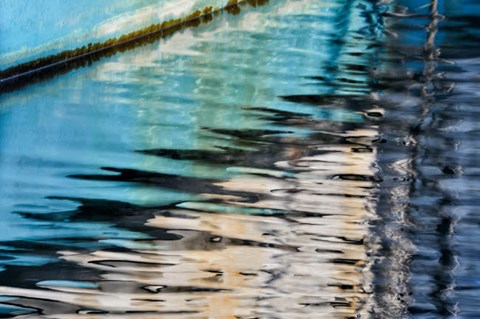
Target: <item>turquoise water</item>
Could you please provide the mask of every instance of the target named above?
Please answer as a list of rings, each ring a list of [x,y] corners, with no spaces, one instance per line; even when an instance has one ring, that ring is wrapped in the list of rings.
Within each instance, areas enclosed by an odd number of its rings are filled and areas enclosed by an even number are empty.
[[[390,18],[389,13],[403,14],[401,8],[365,0],[275,1],[258,7],[242,7],[239,15],[223,14],[210,23],[180,31],[172,36],[102,59],[85,67],[0,95],[0,267],[0,317],[43,318],[446,318],[456,315],[475,319],[478,283],[475,249],[477,188],[475,87],[478,54],[474,41],[478,25],[466,14],[478,5],[467,1],[460,8],[452,1],[441,2],[438,11],[451,19],[433,15]],[[407,0],[401,4],[427,13],[429,8]]]
[[[103,0],[99,3],[95,1],[53,0],[37,0],[33,2],[28,0],[2,0],[0,4],[0,30],[2,37],[0,44],[0,71],[16,65],[63,52],[67,50],[74,50],[90,44],[101,43],[144,28],[173,19],[182,18],[197,10],[202,10],[207,7],[222,8],[227,4],[227,0],[178,0],[174,2],[167,0]]]

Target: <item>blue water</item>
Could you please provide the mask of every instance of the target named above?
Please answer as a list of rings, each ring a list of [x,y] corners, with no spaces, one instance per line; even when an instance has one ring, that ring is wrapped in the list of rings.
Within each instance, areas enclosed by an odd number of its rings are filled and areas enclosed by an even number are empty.
[[[206,7],[222,8],[227,4],[227,0],[178,0],[174,2],[167,0],[104,0],[100,3],[93,1],[57,0],[37,0],[33,2],[28,0],[1,0],[0,5],[0,30],[2,37],[0,44],[0,71],[12,66],[53,55],[69,50],[74,50],[91,44],[104,42],[158,23],[186,16],[196,10],[202,10]]]
[[[416,1],[403,1],[397,6],[364,0],[348,1],[333,0],[287,1],[277,0],[260,7],[243,7],[238,15],[225,13],[208,23],[100,60],[88,66],[0,95],[0,268],[0,316],[26,318],[444,318],[477,318],[479,279],[475,241],[478,237],[477,198],[478,150],[476,101],[479,60],[475,1],[441,1],[435,13]]]

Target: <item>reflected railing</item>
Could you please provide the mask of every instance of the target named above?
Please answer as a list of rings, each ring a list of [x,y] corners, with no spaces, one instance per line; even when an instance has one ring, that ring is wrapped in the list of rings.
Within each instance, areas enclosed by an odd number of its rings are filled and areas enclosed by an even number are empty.
[[[395,318],[413,317],[427,313],[445,318],[457,315],[459,309],[456,301],[451,298],[456,284],[453,273],[458,265],[453,242],[457,217],[451,212],[456,200],[451,188],[444,186],[444,179],[461,176],[462,169],[455,154],[456,138],[442,131],[442,127],[451,116],[449,112],[449,102],[446,102],[455,84],[445,79],[445,72],[438,70],[453,64],[440,56],[441,51],[437,44],[440,30],[439,25],[446,18],[439,13],[439,1],[431,0],[428,4],[417,7],[418,12],[427,8],[427,13],[404,13],[391,15],[392,19],[404,20],[393,23],[391,30],[394,37],[391,42],[391,69],[380,75],[381,82],[386,80],[393,82],[380,84],[383,91],[379,104],[386,113],[385,121],[380,129],[391,144],[383,146],[380,152],[384,154],[379,160],[386,181],[383,185],[379,205],[383,223],[373,226],[383,247],[374,270],[376,277],[376,294],[373,308],[381,316],[391,316]],[[427,23],[424,30],[415,27],[415,23],[425,23],[426,19]],[[426,34],[426,40],[422,43],[417,41],[421,33]],[[404,1],[412,9],[415,1]],[[406,122],[399,126],[397,121],[403,118]]]

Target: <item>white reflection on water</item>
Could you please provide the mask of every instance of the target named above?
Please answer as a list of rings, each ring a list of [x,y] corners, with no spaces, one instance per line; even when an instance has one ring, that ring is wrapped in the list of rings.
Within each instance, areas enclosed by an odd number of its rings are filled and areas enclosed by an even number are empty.
[[[35,290],[1,287],[0,293],[6,295],[20,295],[26,298],[40,298],[79,306],[86,309],[101,309],[109,312],[150,311],[170,313],[168,317],[175,318],[178,311],[193,312],[187,315],[192,318],[231,318],[255,316],[263,317],[310,318],[313,311],[334,318],[345,318],[355,316],[362,301],[367,297],[365,290],[369,286],[368,277],[362,274],[367,263],[367,243],[363,242],[369,226],[364,222],[370,218],[374,183],[369,181],[345,180],[332,180],[330,176],[362,173],[370,177],[374,172],[371,165],[375,158],[375,151],[362,156],[350,151],[354,145],[329,146],[337,151],[334,156],[329,153],[297,158],[288,162],[294,170],[298,167],[299,173],[289,179],[241,175],[220,184],[224,188],[237,191],[247,191],[265,195],[266,199],[251,203],[236,201],[236,197],[226,197],[223,205],[198,202],[178,205],[195,209],[176,208],[157,212],[154,218],[148,220],[147,225],[167,229],[183,238],[175,241],[155,240],[109,240],[110,244],[130,249],[126,252],[100,250],[85,254],[73,251],[59,251],[61,258],[88,268],[94,268],[102,273],[98,289],[42,284],[47,290]],[[288,212],[288,215],[246,215],[250,209],[264,209]],[[349,131],[349,137],[375,138],[376,131]],[[73,318],[73,315],[52,315],[52,318]],[[336,160],[340,165],[318,165]],[[116,316],[130,318],[135,315],[125,314]],[[202,194],[207,198],[216,194]]]

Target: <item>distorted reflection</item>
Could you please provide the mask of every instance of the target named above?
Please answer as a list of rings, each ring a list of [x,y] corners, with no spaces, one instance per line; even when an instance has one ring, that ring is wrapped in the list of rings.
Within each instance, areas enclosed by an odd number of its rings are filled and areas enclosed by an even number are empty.
[[[220,16],[211,23],[177,33],[171,37],[99,61],[90,66],[1,96],[0,222],[0,316],[26,318],[339,318],[445,318],[462,313],[475,318],[478,267],[475,262],[476,215],[477,117],[470,101],[478,95],[472,88],[478,79],[478,49],[468,41],[461,53],[450,41],[463,41],[458,24],[472,30],[479,27],[474,19],[465,19],[465,10],[479,7],[470,1],[454,9],[451,1],[418,5],[412,0],[394,8],[381,1],[276,1],[257,7],[244,7],[234,15]],[[439,13],[450,16],[446,22]]]
[[[368,220],[373,218],[378,177],[375,167],[378,132],[375,122],[379,111],[370,104],[368,67],[374,52],[376,8],[367,1],[331,1],[274,1],[260,8],[244,8],[239,16],[219,17],[219,21],[180,33],[170,38],[105,60],[89,67],[3,97],[5,108],[3,130],[11,135],[3,137],[2,184],[2,206],[10,226],[22,231],[3,239],[14,259],[40,256],[47,259],[23,264],[5,261],[1,290],[4,313],[37,318],[158,318],[242,318],[263,317],[310,318],[318,313],[331,318],[352,318],[361,313],[371,288],[368,251]],[[20,122],[27,123],[31,130],[20,130]]]

